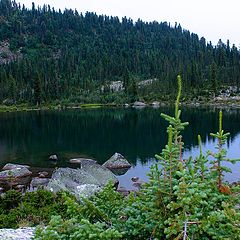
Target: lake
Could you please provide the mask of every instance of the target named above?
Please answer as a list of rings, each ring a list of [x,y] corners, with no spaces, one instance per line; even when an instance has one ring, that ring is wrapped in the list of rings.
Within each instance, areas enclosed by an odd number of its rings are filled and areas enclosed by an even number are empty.
[[[149,170],[149,167],[155,162],[154,155],[161,152],[167,141],[166,129],[167,125],[166,121],[160,117],[161,112],[173,115],[175,109],[168,107],[155,108],[136,109],[128,108],[109,108],[87,109],[79,109],[59,111],[40,111],[26,112],[4,113],[0,113],[0,165],[2,166],[9,162],[29,165],[38,168],[51,168],[63,166],[71,166],[68,161],[72,158],[81,157],[86,157],[96,159],[101,165],[116,152],[118,152],[125,156],[134,166],[125,174],[119,177],[120,185],[129,189],[133,189],[131,178],[137,175],[143,181],[147,180],[146,174]],[[183,139],[185,143],[184,159],[191,155],[197,156],[199,150],[197,144],[197,135],[200,134],[203,141],[203,150],[210,149],[214,151],[215,144],[213,140],[209,135],[210,132],[217,132],[218,126],[218,109],[208,108],[188,108],[184,107],[182,111],[182,120],[191,123],[183,133]],[[223,128],[231,134],[227,145],[229,158],[240,158],[240,110],[233,109],[231,110],[223,110]],[[226,175],[226,180],[232,182],[240,180],[240,163],[234,165],[228,164],[234,173]],[[58,154],[59,160],[56,165],[48,161],[49,156],[53,154]]]

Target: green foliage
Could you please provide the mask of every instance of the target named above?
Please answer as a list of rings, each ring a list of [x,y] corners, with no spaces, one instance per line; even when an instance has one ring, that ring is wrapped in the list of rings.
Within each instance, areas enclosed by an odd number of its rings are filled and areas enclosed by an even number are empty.
[[[122,234],[113,228],[107,226],[103,223],[98,222],[93,224],[87,220],[83,219],[79,221],[73,218],[69,220],[64,221],[60,216],[53,216],[49,224],[46,229],[40,229],[40,228],[36,230],[35,239],[38,240],[52,240],[67,239],[71,240],[84,239],[103,240],[107,240],[111,239],[113,240],[122,239]]]
[[[50,221],[52,215],[57,214],[57,213],[64,217],[67,215],[67,208],[65,204],[65,198],[63,198],[62,193],[56,195],[46,190],[38,190],[34,192],[28,192],[24,195],[14,190],[9,190],[1,197],[0,202],[0,228],[9,227],[15,228],[22,225],[33,226],[38,225],[36,224],[46,223]]]

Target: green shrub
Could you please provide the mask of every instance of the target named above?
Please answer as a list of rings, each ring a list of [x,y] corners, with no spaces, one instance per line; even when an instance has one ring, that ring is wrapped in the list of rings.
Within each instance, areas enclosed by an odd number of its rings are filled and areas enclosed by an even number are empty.
[[[0,228],[10,227],[13,228],[19,227],[22,223],[25,226],[35,226],[39,224],[45,224],[49,222],[52,215],[60,214],[63,218],[67,216],[67,207],[65,203],[65,194],[61,193],[55,194],[49,191],[41,189],[33,192],[28,192],[24,195],[14,190],[7,191],[0,199]],[[69,198],[73,197],[68,194]]]

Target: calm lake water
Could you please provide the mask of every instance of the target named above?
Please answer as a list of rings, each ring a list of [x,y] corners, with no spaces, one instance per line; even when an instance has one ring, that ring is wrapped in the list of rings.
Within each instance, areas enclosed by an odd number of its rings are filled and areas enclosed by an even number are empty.
[[[59,111],[47,111],[27,112],[5,113],[0,113],[0,165],[2,166],[8,162],[26,164],[35,167],[43,168],[47,167],[51,168],[63,166],[70,166],[69,159],[83,156],[95,159],[101,164],[105,162],[108,158],[116,152],[118,152],[125,156],[134,166],[124,175],[118,177],[122,187],[133,188],[130,178],[137,175],[143,181],[147,180],[146,174],[149,170],[149,167],[155,162],[154,155],[161,152],[167,141],[166,131],[167,123],[160,116],[161,111],[168,114],[173,114],[174,109],[165,107],[156,109],[151,108],[139,109],[124,109],[118,108],[96,109],[86,109]],[[197,145],[197,135],[200,134],[203,141],[203,150],[210,149],[214,151],[215,144],[209,134],[211,132],[216,132],[218,128],[218,110],[202,108],[184,108],[182,112],[182,120],[191,122],[183,134],[185,144],[184,157],[192,156],[197,156],[199,151]],[[225,130],[230,132],[231,136],[227,145],[229,158],[240,158],[240,110],[223,110],[223,126]],[[226,176],[226,180],[231,182],[240,180],[240,162],[234,165],[228,164],[232,169],[233,173]],[[48,157],[53,154],[59,155],[59,160],[56,165],[48,161]]]

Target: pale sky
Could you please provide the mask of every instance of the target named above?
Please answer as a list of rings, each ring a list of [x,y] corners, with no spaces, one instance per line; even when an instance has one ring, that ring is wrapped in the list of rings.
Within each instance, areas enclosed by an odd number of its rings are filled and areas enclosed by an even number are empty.
[[[63,9],[68,8],[76,9],[80,12],[84,13],[87,11],[99,14],[109,15],[122,17],[126,16],[136,20],[139,18],[145,21],[153,21],[155,20],[159,22],[163,21],[170,22],[173,26],[176,22],[180,23],[183,28],[198,34],[200,37],[204,36],[207,41],[211,41],[215,45],[221,37],[223,43],[229,38],[231,46],[234,43],[236,47],[240,47],[240,0],[18,0],[27,7],[31,7],[33,1],[34,1],[36,6],[46,4],[48,4],[56,9]]]

